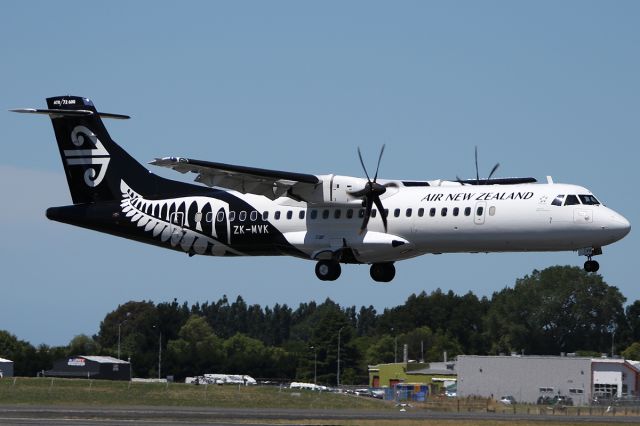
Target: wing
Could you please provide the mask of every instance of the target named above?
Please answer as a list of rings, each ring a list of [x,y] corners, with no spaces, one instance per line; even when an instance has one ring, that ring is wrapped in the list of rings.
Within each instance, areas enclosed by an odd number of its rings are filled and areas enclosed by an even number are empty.
[[[148,163],[153,165],[167,167],[182,173],[192,172],[197,174],[196,181],[211,187],[220,187],[238,191],[242,193],[248,193],[262,195],[272,200],[286,195],[294,199],[304,200],[306,194],[312,194],[318,186],[322,184],[322,180],[315,175],[264,169],[213,162],[176,157],[164,157]]]

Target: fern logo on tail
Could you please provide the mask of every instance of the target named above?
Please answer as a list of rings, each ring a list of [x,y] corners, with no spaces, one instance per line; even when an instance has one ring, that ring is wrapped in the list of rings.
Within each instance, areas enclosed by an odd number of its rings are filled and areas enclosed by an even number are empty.
[[[99,185],[105,177],[110,159],[109,154],[95,134],[85,126],[80,125],[75,127],[71,133],[71,141],[79,149],[63,150],[67,165],[71,166],[75,165],[88,166],[84,173],[84,181],[86,185],[93,188]]]

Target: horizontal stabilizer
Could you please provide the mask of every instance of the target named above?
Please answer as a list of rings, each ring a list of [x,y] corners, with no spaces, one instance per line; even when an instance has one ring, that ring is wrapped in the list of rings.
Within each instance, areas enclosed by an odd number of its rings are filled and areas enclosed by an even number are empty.
[[[48,115],[53,118],[65,116],[77,117],[82,116],[89,116],[94,114],[94,112],[89,110],[85,110],[79,109],[80,110],[60,109],[45,109],[23,108],[17,109],[10,109],[11,112],[23,113],[27,113]],[[97,112],[97,113],[101,118],[124,119],[128,119],[131,117],[126,115],[109,113]]]

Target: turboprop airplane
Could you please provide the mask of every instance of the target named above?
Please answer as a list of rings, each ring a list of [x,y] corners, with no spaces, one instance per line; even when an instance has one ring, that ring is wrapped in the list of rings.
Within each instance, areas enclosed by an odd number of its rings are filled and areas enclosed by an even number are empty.
[[[496,165],[486,180],[478,178],[476,153],[476,179],[435,180],[427,181],[377,179],[383,145],[374,176],[370,178],[358,149],[366,178],[334,175],[303,174],[174,157],[159,158],[149,164],[170,168],[181,173],[194,173],[198,185],[162,178],[150,172],[112,140],[102,122],[102,118],[125,119],[129,116],[98,112],[89,98],[61,96],[47,99],[47,109],[19,109],[11,111],[47,115],[51,118],[73,203],[66,206],[49,208],[46,213],[49,219],[183,252],[189,255],[236,256],[288,255],[317,262],[315,271],[318,278],[329,282],[340,277],[341,264],[370,264],[370,276],[377,282],[390,282],[395,276],[394,262],[426,254],[445,253],[575,251],[587,257],[584,267],[587,272],[596,272],[600,265],[591,257],[601,254],[603,246],[616,242],[629,233],[631,225],[622,215],[602,205],[588,189],[575,185],[537,182],[535,178],[492,178]]]

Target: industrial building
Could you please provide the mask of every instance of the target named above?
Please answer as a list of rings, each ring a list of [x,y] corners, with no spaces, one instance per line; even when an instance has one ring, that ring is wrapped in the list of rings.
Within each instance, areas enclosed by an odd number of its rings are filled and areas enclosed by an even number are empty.
[[[13,361],[7,359],[1,358],[0,359],[0,378],[5,377],[12,377],[14,374],[14,365]]]
[[[391,363],[374,365],[368,366],[369,376],[369,386],[373,388],[393,388],[398,385],[427,385],[429,389],[429,394],[432,395],[442,393],[446,387],[455,384],[457,379],[456,362],[435,362],[431,363],[413,362],[403,362],[401,363]]]
[[[54,362],[53,369],[45,371],[42,374],[47,377],[81,378],[116,380],[130,380],[131,374],[130,363],[110,356],[77,356],[58,360]]]
[[[594,398],[607,398],[633,396],[638,396],[640,388],[640,371],[635,362],[622,359],[567,356],[483,356],[461,355],[457,358],[456,368],[458,373],[457,395],[461,397],[476,396],[498,399],[505,395],[513,396],[517,402],[535,403],[542,397],[566,396],[571,398],[576,405],[590,404]]]

